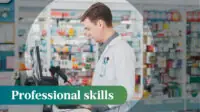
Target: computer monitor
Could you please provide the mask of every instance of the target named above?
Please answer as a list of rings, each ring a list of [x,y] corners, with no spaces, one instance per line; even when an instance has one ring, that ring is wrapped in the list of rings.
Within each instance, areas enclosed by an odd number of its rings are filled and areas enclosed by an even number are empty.
[[[33,70],[34,72],[33,77],[35,77],[37,84],[38,85],[58,85],[58,80],[56,77],[50,76],[52,75],[46,76],[44,73],[44,69],[42,65],[42,61],[43,62],[41,58],[40,51],[40,50],[39,46],[35,46],[31,51],[34,63],[33,61]],[[48,72],[50,73],[51,72],[47,71]]]
[[[36,55],[36,59],[37,63],[36,66],[38,66],[37,69],[38,67],[37,71],[39,74],[38,73],[38,78],[42,79],[43,77],[43,72],[41,62],[40,51],[39,46],[36,46],[35,51]]]

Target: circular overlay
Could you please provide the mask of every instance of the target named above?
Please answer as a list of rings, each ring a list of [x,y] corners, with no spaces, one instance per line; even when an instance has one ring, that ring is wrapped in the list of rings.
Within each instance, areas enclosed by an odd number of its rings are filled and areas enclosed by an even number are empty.
[[[23,28],[24,26],[28,29],[26,42],[19,41],[19,46],[24,54],[25,59],[24,62],[20,62],[20,69],[22,70],[26,69],[28,75],[34,76],[38,79],[43,76],[47,76],[51,77],[52,73],[50,73],[49,68],[53,66],[57,66],[59,65],[61,69],[65,70],[67,76],[72,85],[90,85],[92,80],[92,73],[94,68],[99,56],[98,50],[99,46],[95,41],[88,38],[84,36],[84,27],[81,23],[79,18],[89,6],[90,6],[97,1],[87,0],[56,0],[52,1],[50,0],[44,3],[42,1],[38,7],[39,8],[28,7],[24,7],[18,10],[31,10],[28,15],[32,15],[32,17],[21,17],[20,20],[19,28]],[[143,64],[143,17],[137,9],[131,4],[128,1],[124,0],[113,1],[109,0],[100,0],[98,1],[104,3],[112,10],[113,20],[113,26],[116,31],[121,35],[123,39],[127,41],[134,50],[136,55],[137,61],[136,75],[135,82],[133,101],[129,104],[129,107],[133,107],[143,96],[143,68],[142,70]],[[81,78],[75,75],[81,75],[86,76],[90,74],[91,77],[87,77]],[[62,80],[58,82],[62,86]],[[29,29],[27,26],[30,24]]]

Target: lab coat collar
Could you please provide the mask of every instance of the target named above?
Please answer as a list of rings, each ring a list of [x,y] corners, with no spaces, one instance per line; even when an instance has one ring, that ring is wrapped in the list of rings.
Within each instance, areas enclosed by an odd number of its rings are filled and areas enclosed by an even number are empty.
[[[113,32],[115,33],[109,38],[108,39],[107,41],[103,43],[103,47],[104,45],[106,47],[111,41],[117,37],[118,37],[119,34],[117,32]]]
[[[118,36],[110,42],[107,47],[110,47],[116,44],[121,40],[122,40],[121,36]]]
[[[109,44],[109,43],[117,37],[118,37],[119,34],[116,32],[114,32],[114,34],[108,38],[108,40],[103,43],[100,43],[100,50],[99,48],[100,54],[102,54],[105,49]]]
[[[114,39],[108,44],[103,52],[100,57],[105,56],[103,55],[107,52],[108,48],[113,47],[111,46],[115,45],[122,40],[121,36],[119,36]]]

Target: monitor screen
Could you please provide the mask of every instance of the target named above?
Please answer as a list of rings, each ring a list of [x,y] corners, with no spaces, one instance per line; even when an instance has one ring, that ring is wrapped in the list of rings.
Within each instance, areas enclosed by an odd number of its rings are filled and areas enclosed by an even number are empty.
[[[37,64],[36,63],[37,68],[36,66],[36,73],[39,75],[36,77],[41,78],[43,77],[43,71],[41,62],[42,62],[40,55],[40,51],[39,46],[36,46],[35,49],[36,56],[36,60],[35,60]]]

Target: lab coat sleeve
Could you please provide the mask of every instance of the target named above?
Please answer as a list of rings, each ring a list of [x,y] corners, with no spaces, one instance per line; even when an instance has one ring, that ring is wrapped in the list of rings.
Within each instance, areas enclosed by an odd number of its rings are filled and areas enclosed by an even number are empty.
[[[122,46],[117,47],[119,48],[115,50],[114,55],[115,72],[116,76],[117,84],[118,85],[125,87],[125,88],[127,92],[127,101],[132,100],[133,98],[135,83],[135,61],[136,63],[135,54],[133,48],[132,48],[127,44],[126,46],[126,44]]]

